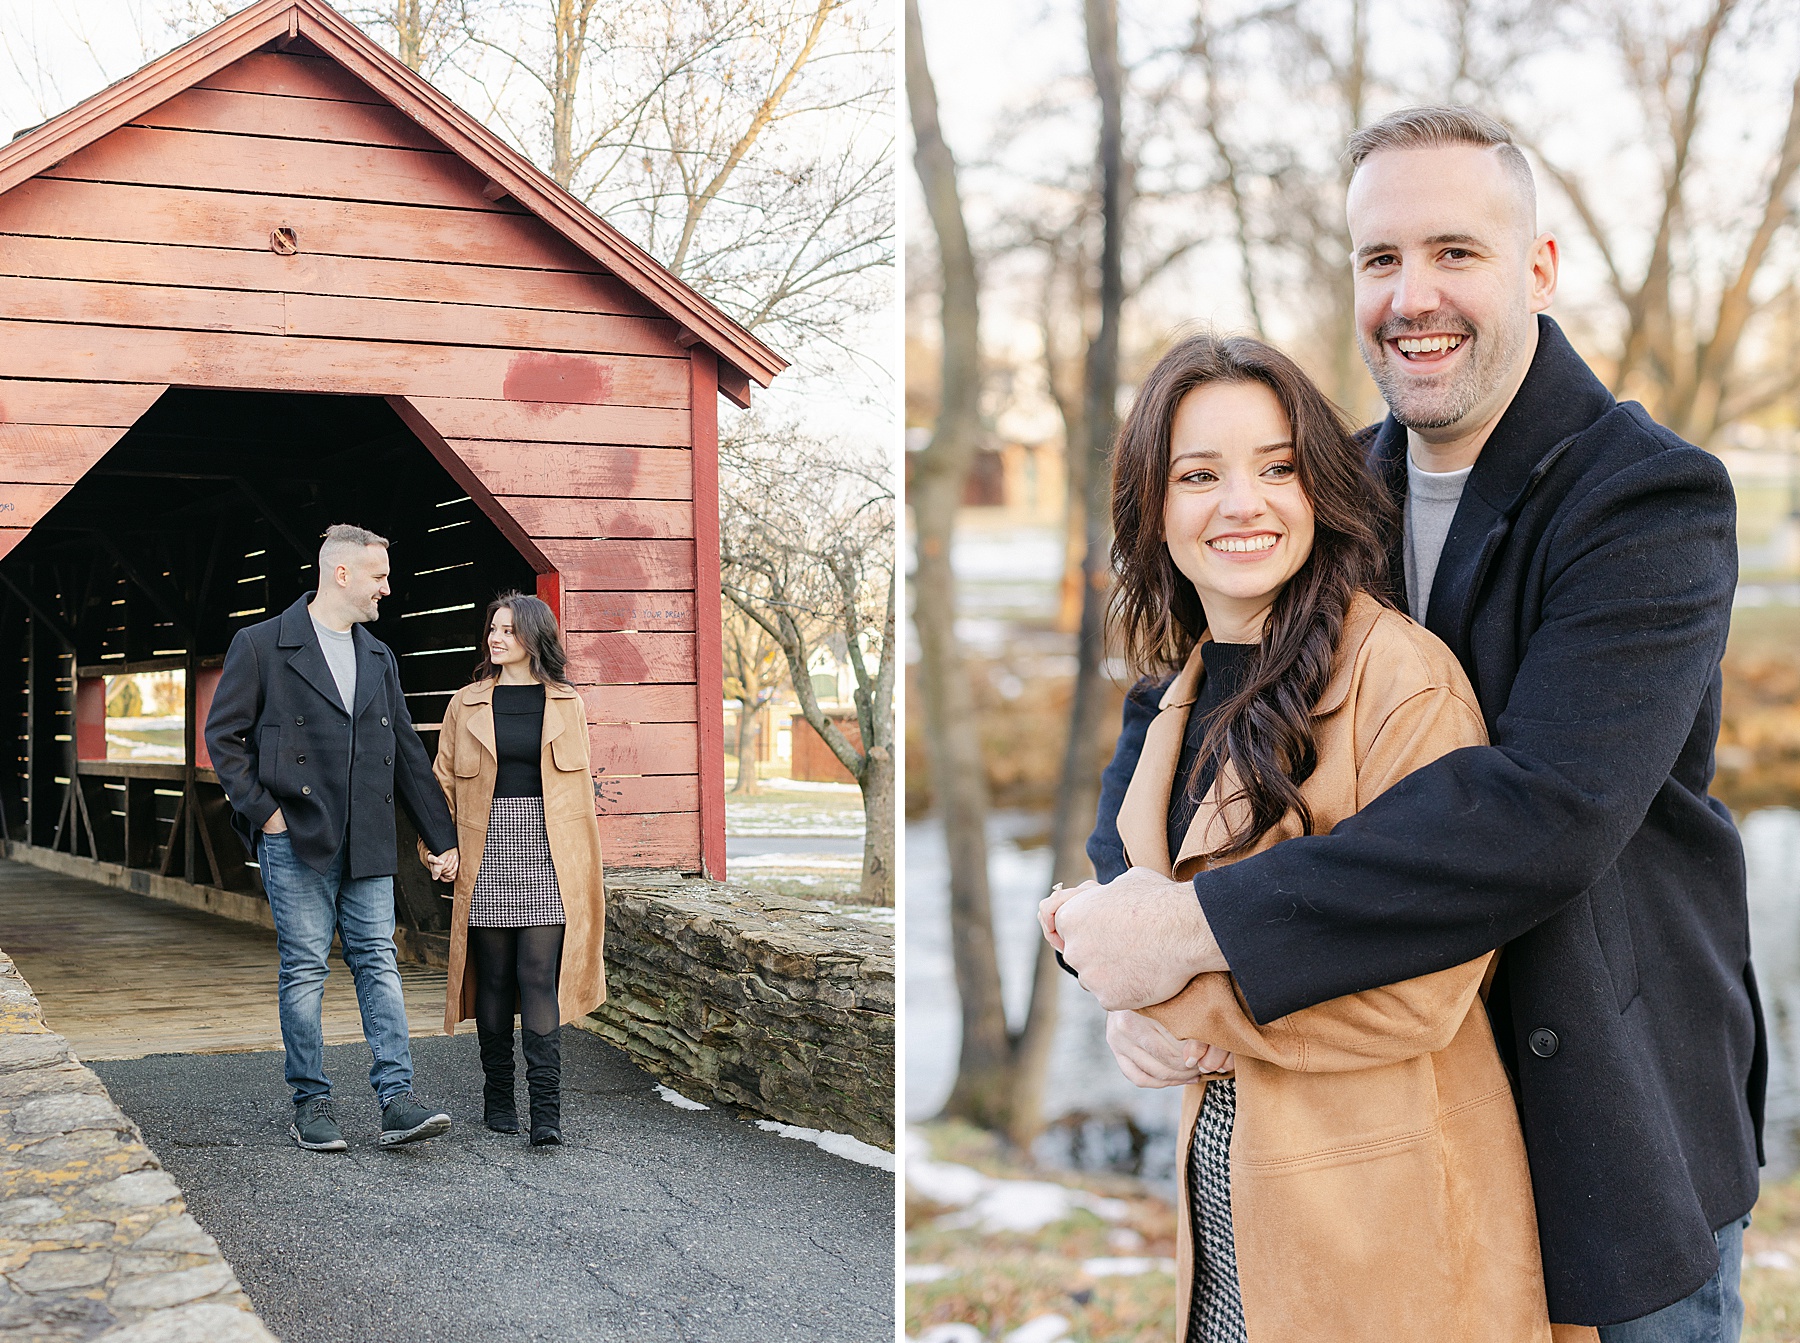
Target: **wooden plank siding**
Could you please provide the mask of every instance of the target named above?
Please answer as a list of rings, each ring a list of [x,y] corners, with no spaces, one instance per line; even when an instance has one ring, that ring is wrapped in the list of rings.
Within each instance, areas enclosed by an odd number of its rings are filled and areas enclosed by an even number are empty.
[[[333,60],[263,51],[239,59],[0,196],[0,555],[106,452],[167,386],[383,396],[535,568],[555,571],[573,672],[588,707],[603,841],[610,864],[723,871],[721,683],[717,639],[716,357],[668,316],[510,198],[493,199],[487,178]],[[293,229],[298,251],[283,256],[270,249],[273,229]]]

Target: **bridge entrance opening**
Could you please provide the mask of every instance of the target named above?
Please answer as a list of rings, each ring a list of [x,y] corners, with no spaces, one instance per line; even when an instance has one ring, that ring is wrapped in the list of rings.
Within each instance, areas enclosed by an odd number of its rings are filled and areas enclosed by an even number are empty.
[[[496,592],[536,590],[536,573],[382,398],[171,388],[56,504],[0,563],[0,721],[11,725],[0,769],[0,833],[12,857],[266,925],[268,911],[256,868],[230,827],[229,807],[206,751],[202,728],[226,649],[237,629],[277,614],[316,584],[317,549],[325,526],[351,522],[389,538],[393,591],[370,630],[395,650],[411,715],[432,752],[444,706],[477,662],[482,612]],[[414,855],[411,825],[402,810],[396,911],[402,956],[442,964],[449,912]]]

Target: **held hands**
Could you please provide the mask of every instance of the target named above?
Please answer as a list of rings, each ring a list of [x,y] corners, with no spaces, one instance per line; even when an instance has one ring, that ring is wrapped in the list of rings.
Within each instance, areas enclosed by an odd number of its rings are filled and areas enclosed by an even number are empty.
[[[1219,1047],[1177,1038],[1157,1021],[1134,1011],[1109,1011],[1105,1036],[1124,1077],[1139,1088],[1159,1088],[1191,1084],[1205,1075],[1229,1072],[1235,1067],[1234,1054]]]
[[[457,849],[453,847],[440,854],[428,857],[426,866],[433,881],[451,882],[456,879],[459,869],[459,854]]]
[[[1133,867],[1110,883],[1086,882],[1069,889],[1055,891],[1039,905],[1039,921],[1045,936],[1078,974],[1081,984],[1109,1011],[1144,1008],[1175,996],[1197,974],[1228,969],[1190,884],[1173,880],[1151,869]]]

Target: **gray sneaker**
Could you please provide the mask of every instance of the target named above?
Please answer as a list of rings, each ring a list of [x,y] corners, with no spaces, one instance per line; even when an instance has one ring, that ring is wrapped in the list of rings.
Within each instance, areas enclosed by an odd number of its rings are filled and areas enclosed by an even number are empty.
[[[329,1096],[320,1096],[296,1106],[294,1122],[290,1127],[290,1136],[299,1147],[311,1151],[334,1152],[347,1150],[347,1144],[336,1121],[333,1103]]]
[[[447,1113],[435,1111],[421,1103],[414,1093],[409,1090],[386,1103],[382,1112],[382,1129],[379,1139],[380,1146],[389,1147],[419,1141],[441,1135],[451,1127],[451,1120]]]

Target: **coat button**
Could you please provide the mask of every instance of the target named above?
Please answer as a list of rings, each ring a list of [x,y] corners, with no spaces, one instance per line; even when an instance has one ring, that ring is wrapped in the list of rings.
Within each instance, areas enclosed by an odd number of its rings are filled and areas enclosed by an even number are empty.
[[[302,791],[303,795],[310,795],[311,791],[310,786],[303,786]]]
[[[392,799],[391,793],[387,793],[389,794],[384,794],[384,802],[387,802],[391,803]]]
[[[389,721],[387,717],[383,716],[381,719],[381,723],[383,726],[387,726]]]
[[[306,764],[306,757],[302,755],[297,757],[296,764]]]
[[[1548,1058],[1556,1054],[1561,1043],[1555,1032],[1547,1028],[1540,1027],[1531,1031],[1528,1037],[1528,1044],[1533,1053],[1542,1058]]]
[[[296,726],[303,726],[305,721],[304,717],[300,716],[295,719]]]
[[[391,766],[392,762],[392,755],[384,756],[384,764]]]

